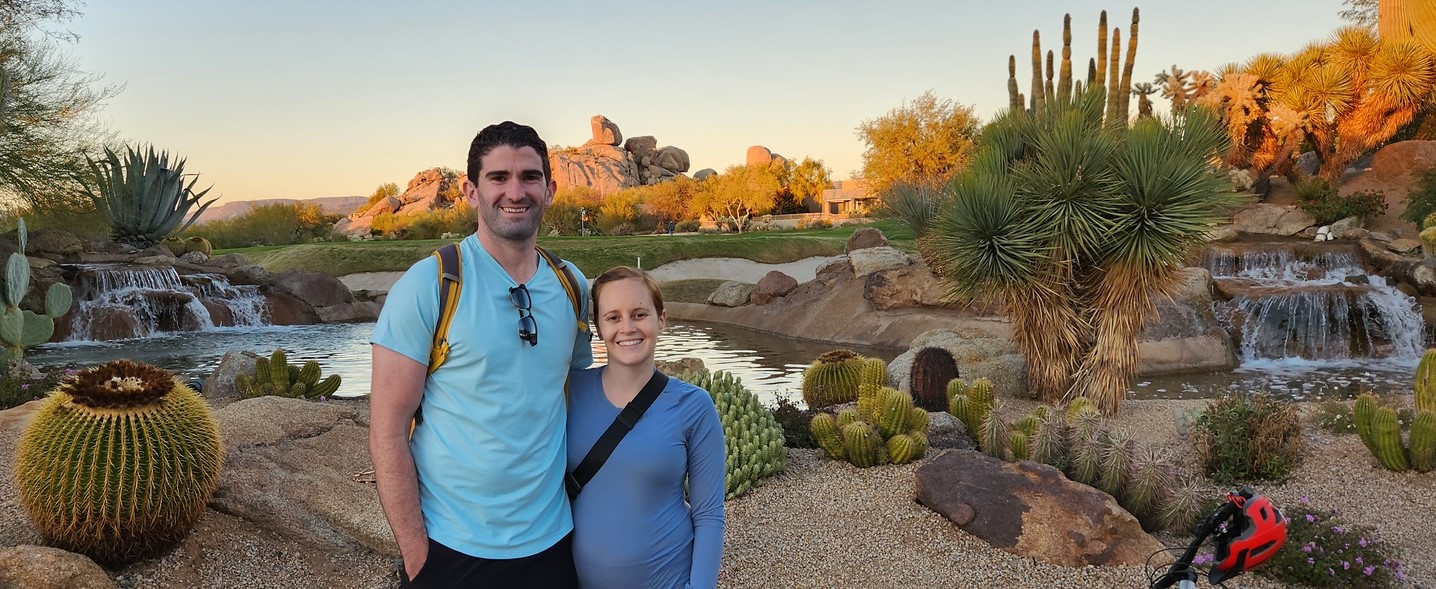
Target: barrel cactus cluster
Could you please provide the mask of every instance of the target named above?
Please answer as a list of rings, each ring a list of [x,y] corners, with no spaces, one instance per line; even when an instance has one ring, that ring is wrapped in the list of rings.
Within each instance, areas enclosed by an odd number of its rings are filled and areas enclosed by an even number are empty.
[[[1149,530],[1189,528],[1202,513],[1203,488],[1196,480],[1181,480],[1179,470],[1165,452],[1142,445],[1126,432],[1109,427],[1097,406],[1087,397],[1077,397],[1062,408],[1039,406],[1031,413],[1014,421],[1007,421],[1002,414],[1002,403],[994,398],[991,385],[982,379],[969,383],[958,379],[949,384],[950,411],[970,429],[984,453],[1008,461],[1033,460],[1062,470],[1070,479],[1102,490],[1112,496]]]
[[[881,359],[864,357],[850,350],[834,350],[821,355],[805,370],[801,389],[803,400],[811,410],[857,401],[860,384],[868,384],[875,387],[885,385],[887,381],[886,364]]]
[[[201,516],[218,485],[224,453],[217,423],[202,397],[166,370],[127,360],[119,360],[81,371],[64,381],[46,398],[21,436],[13,469],[20,502],[38,532],[53,546],[84,554],[103,564],[118,565],[148,556],[181,540]]]
[[[1436,412],[1421,408],[1421,398],[1418,393],[1418,409],[1411,421],[1408,439],[1403,442],[1400,422],[1396,408],[1381,404],[1372,393],[1364,393],[1356,399],[1353,409],[1353,419],[1355,427],[1362,441],[1384,468],[1395,471],[1415,470],[1419,472],[1429,472],[1436,464]]]
[[[837,414],[821,413],[815,416],[810,423],[810,428],[819,445],[830,458],[847,461],[857,467],[864,468],[884,464],[904,464],[923,457],[928,446],[927,430],[928,412],[914,405],[910,394],[888,387],[865,384],[860,387],[856,408],[845,408]]]
[[[284,349],[276,349],[269,358],[257,358],[253,373],[239,375],[236,379],[236,386],[242,399],[269,395],[294,398],[315,399],[332,396],[339,388],[341,381],[340,375],[334,374],[320,380],[321,369],[317,361],[310,360],[301,365],[289,365]]]
[[[199,252],[207,256],[211,255],[212,249],[212,245],[208,240],[200,236],[193,236],[186,238],[181,238],[177,236],[169,236],[160,241],[160,244],[171,252],[174,256],[182,256],[187,253],[192,252]]]
[[[18,251],[10,254],[5,266],[4,287],[0,292],[4,303],[4,311],[0,318],[0,341],[5,348],[0,354],[0,369],[6,369],[22,361],[24,350],[46,342],[53,336],[55,320],[68,312],[72,302],[72,292],[67,284],[56,282],[46,290],[44,301],[45,312],[41,314],[18,308],[29,289],[31,269],[28,259],[24,254],[27,243],[27,230],[22,218],[18,227]]]
[[[760,484],[763,479],[783,471],[786,466],[786,451],[782,429],[770,411],[764,408],[756,396],[742,385],[741,380],[724,371],[710,373],[706,371],[679,377],[705,390],[712,396],[720,417],[726,444],[726,500],[738,497]]]

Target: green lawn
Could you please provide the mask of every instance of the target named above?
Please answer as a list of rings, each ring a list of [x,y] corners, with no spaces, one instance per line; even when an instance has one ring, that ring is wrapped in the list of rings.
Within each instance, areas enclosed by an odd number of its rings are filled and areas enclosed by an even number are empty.
[[[615,265],[638,265],[648,269],[679,260],[712,257],[737,257],[767,263],[783,263],[810,257],[841,254],[848,237],[856,227],[846,226],[841,228],[801,231],[775,231],[738,234],[652,235],[604,237],[541,237],[538,243],[582,268],[586,274],[595,275]],[[238,253],[273,272],[295,269],[316,270],[339,276],[360,272],[401,271],[447,242],[440,240],[386,241],[337,242],[215,250],[215,254]],[[893,220],[880,220],[869,225],[881,229],[895,247],[909,252],[916,251],[912,233]]]

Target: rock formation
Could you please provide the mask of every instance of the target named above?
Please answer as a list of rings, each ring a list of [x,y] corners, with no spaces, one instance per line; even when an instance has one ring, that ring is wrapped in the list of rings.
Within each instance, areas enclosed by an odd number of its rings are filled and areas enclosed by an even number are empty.
[[[356,211],[335,225],[335,231],[348,235],[369,235],[374,218],[385,213],[400,215],[414,214],[451,207],[463,198],[461,187],[466,175],[451,169],[441,168],[432,168],[420,172],[408,182],[405,191],[396,197],[387,197],[368,207]]]
[[[658,141],[652,136],[636,136],[624,141],[618,126],[604,115],[595,115],[590,121],[593,137],[581,147],[550,150],[550,160],[553,176],[560,190],[574,186],[589,186],[601,195],[612,194],[627,188],[656,184],[670,180],[688,171],[690,164],[689,156],[684,150],[672,146],[658,147]]]

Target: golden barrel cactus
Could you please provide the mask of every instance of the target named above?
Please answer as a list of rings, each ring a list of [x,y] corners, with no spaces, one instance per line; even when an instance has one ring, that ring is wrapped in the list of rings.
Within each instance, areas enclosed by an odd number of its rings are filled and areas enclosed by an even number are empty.
[[[82,371],[61,384],[45,401],[21,436],[14,472],[21,502],[33,525],[51,545],[86,555],[99,562],[112,565],[123,564],[155,553],[181,540],[201,516],[218,485],[223,458],[223,446],[214,416],[200,395],[161,368],[126,360],[119,360]]]

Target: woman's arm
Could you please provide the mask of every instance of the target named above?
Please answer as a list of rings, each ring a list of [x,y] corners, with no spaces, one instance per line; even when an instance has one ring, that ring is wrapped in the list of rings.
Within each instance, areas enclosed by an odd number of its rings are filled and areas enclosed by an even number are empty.
[[[696,589],[711,589],[716,587],[723,547],[724,503],[726,492],[726,449],[723,430],[716,409],[707,393],[700,390],[693,395],[699,406],[688,432],[687,448],[689,488],[691,516],[694,530],[693,560],[690,573],[689,587]]]

